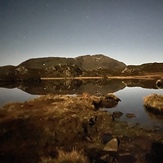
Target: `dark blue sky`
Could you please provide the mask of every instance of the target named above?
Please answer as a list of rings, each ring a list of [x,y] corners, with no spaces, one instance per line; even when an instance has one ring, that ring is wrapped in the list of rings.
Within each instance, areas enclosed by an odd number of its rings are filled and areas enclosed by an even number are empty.
[[[163,0],[0,0],[0,66],[11,64],[16,65],[30,58],[54,56],[55,57],[74,57],[89,54],[103,54],[124,62],[127,64],[140,64],[148,62],[163,62]]]

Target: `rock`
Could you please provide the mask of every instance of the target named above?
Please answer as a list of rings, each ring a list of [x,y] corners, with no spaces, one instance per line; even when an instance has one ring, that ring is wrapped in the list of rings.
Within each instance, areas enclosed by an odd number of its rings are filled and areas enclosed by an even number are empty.
[[[108,93],[105,97],[105,99],[110,100],[114,100],[118,102],[121,101],[119,98],[112,93]]]
[[[113,113],[113,117],[115,118],[119,118],[124,114],[120,111],[116,111],[114,112]]]
[[[156,82],[156,86],[159,88],[163,86],[163,79],[158,79]]]
[[[136,117],[136,115],[132,113],[127,113],[126,116],[128,118],[132,118]]]
[[[121,101],[119,98],[112,93],[108,93],[103,99],[102,97],[102,104],[103,108],[110,108],[114,107],[119,103],[117,102]]]
[[[144,100],[144,105],[146,108],[148,110],[154,113],[163,113],[163,95],[155,94],[154,94],[144,97],[143,102]]]
[[[110,140],[105,146],[103,150],[108,151],[112,151],[117,152],[118,150],[118,143],[119,145],[118,140],[117,138],[114,138]]]
[[[117,102],[121,101],[119,98],[112,93],[108,93],[106,96],[102,96],[99,100],[99,98],[95,98],[91,99],[94,100],[92,102],[96,109],[96,110],[100,108],[110,108],[114,107],[119,103]]]

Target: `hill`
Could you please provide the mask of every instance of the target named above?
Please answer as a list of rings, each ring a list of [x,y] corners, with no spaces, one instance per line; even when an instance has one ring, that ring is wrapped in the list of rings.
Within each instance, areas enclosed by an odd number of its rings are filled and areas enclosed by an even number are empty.
[[[98,76],[112,74],[120,74],[124,69],[126,66],[125,64],[109,57],[99,54],[97,55],[88,55],[82,56],[75,58],[64,58],[54,57],[42,58],[38,58],[30,59],[20,64],[18,67],[24,67],[33,69],[37,69],[38,73],[41,77],[66,77],[85,76]]]
[[[53,78],[57,78],[63,77],[61,78],[82,77],[105,77],[103,78],[110,76],[134,76],[138,75],[159,74],[157,73],[163,74],[163,63],[148,63],[140,65],[128,65],[128,66],[124,63],[114,59],[106,56],[102,54],[97,54],[95,55],[89,55],[81,56],[74,58],[53,57],[37,58],[33,58],[25,61],[21,63],[17,66],[6,66],[0,67],[0,81],[13,81],[11,82],[16,81],[22,82],[27,81],[27,82],[32,81],[40,81],[40,78],[47,78],[51,77]]]

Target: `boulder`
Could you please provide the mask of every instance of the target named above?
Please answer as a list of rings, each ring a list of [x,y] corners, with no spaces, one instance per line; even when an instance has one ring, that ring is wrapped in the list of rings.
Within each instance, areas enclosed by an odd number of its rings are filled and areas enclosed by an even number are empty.
[[[151,95],[144,97],[143,101],[144,99],[144,105],[146,108],[146,109],[155,113],[163,113],[163,95],[155,94],[151,94]]]

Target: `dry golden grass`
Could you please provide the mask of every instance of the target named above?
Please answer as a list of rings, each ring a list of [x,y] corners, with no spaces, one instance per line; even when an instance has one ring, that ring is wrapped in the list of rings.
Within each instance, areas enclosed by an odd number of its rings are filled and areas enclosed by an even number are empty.
[[[58,157],[56,159],[50,158],[42,158],[42,159],[41,163],[89,163],[88,158],[85,156],[84,155],[82,151],[73,150],[70,152],[65,152],[62,150],[58,150]]]

